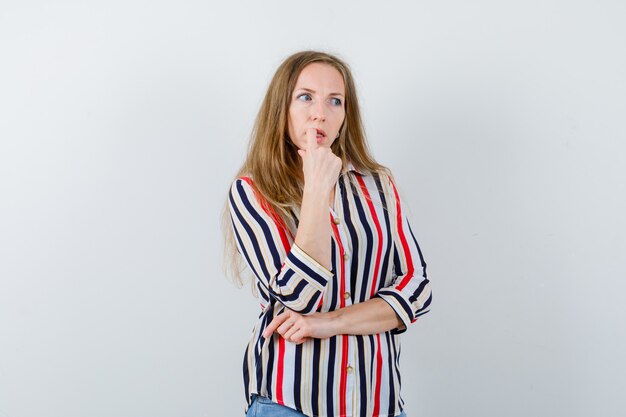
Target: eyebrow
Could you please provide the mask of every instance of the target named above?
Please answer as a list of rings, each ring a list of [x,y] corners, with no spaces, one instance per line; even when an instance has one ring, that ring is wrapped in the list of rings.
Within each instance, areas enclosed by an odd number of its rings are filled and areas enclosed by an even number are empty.
[[[303,88],[298,88],[294,91],[301,90],[303,90],[308,92],[315,93],[315,90],[309,89],[310,88],[301,87]],[[335,93],[331,93],[328,95],[344,96],[344,94],[336,92]]]

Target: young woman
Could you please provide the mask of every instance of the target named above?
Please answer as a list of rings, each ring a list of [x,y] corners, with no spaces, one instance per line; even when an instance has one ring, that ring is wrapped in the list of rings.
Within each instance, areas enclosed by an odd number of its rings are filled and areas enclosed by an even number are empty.
[[[235,279],[240,282],[242,269],[251,271],[261,299],[261,311],[244,356],[243,371],[247,416],[404,416],[399,373],[400,334],[420,316],[428,312],[431,301],[431,288],[426,273],[426,265],[389,170],[375,161],[367,149],[353,78],[347,65],[335,56],[317,51],[303,51],[288,57],[276,71],[257,117],[246,159],[231,186],[224,214],[227,254],[233,262]]]

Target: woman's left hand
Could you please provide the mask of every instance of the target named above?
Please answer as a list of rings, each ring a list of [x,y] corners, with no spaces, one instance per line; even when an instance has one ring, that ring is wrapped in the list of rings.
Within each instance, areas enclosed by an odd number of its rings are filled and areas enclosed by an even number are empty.
[[[308,338],[327,338],[335,335],[332,316],[327,313],[321,313],[317,312],[309,315],[302,315],[286,308],[282,313],[275,317],[263,332],[263,337],[268,338],[275,331],[281,335],[287,341],[297,344],[304,342]]]

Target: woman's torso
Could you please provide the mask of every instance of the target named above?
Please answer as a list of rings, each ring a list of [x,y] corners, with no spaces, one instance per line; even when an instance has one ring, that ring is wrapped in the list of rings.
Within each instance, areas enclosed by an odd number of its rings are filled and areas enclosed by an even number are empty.
[[[259,394],[311,416],[388,416],[399,415],[403,407],[403,401],[400,395],[400,375],[399,368],[400,346],[399,336],[393,332],[371,335],[340,335],[325,339],[309,339],[298,345],[286,342],[276,333],[267,340],[260,335],[272,319],[285,307],[267,295],[267,290],[259,285],[262,309],[247,346],[243,364],[245,393],[249,406],[252,394]],[[394,252],[392,207],[394,202],[387,178],[376,173],[363,175],[352,168],[340,176],[328,211],[333,231],[331,241],[332,267],[333,279],[327,285],[316,311],[331,311],[368,300],[381,288],[391,285],[395,277],[393,265]],[[289,243],[292,244],[299,218],[299,207],[293,207],[291,218],[287,219]]]

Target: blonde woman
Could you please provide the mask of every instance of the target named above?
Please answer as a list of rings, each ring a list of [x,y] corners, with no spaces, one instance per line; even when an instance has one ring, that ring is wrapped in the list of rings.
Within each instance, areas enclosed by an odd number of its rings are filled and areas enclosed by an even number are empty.
[[[257,117],[246,159],[231,186],[224,213],[227,258],[234,263],[231,273],[240,284],[243,270],[251,272],[260,300],[261,311],[244,354],[243,374],[247,416],[405,416],[400,389],[400,334],[420,316],[429,311],[431,291],[424,260],[389,170],[375,161],[367,148],[353,79],[348,66],[334,55],[314,51],[303,51],[289,57],[277,68]]]

